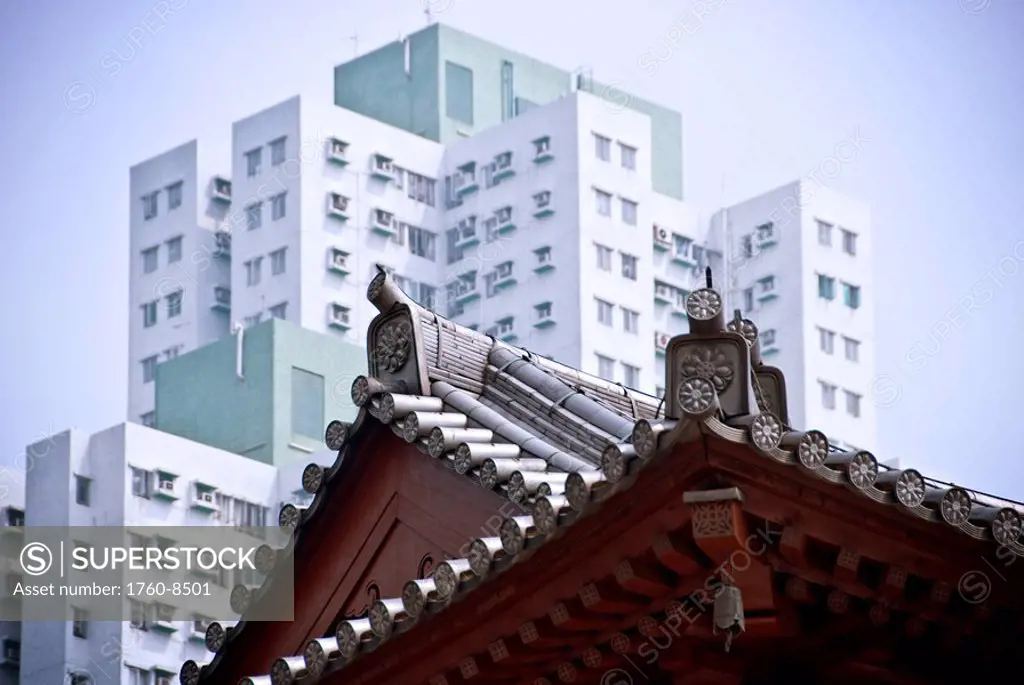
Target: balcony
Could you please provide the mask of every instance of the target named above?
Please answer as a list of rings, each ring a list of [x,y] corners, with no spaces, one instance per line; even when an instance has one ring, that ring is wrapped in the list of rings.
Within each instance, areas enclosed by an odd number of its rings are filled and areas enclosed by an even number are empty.
[[[774,276],[767,276],[757,280],[760,287],[757,296],[756,295],[758,301],[763,304],[771,301],[777,299],[778,296]]]
[[[458,232],[455,245],[459,250],[464,250],[478,245],[480,241],[477,230],[475,217],[470,217],[459,222],[456,231]]]
[[[555,269],[555,265],[553,259],[550,246],[546,246],[533,251],[537,259],[533,269],[534,273],[541,274],[546,273]]]
[[[190,624],[190,631],[188,637],[189,641],[205,642],[206,632],[211,622],[210,620],[203,618],[195,618]]]
[[[496,322],[496,337],[501,340],[510,344],[515,342],[518,340],[518,336],[515,331],[514,318],[512,317],[507,317]]]
[[[778,234],[772,222],[767,223],[759,226],[755,229],[755,241],[759,250],[770,248],[778,243]]]
[[[232,237],[230,232],[226,230],[217,230],[215,233],[215,242],[213,254],[216,257],[230,259],[231,253],[231,249]]]
[[[686,267],[692,268],[697,264],[693,257],[691,248],[693,244],[690,239],[677,235],[673,237],[672,251],[670,258],[673,263]]]
[[[332,163],[343,166],[348,164],[347,153],[348,143],[337,138],[332,137],[327,140],[327,160]]]
[[[231,305],[231,289],[224,286],[214,286],[214,301],[210,308],[219,311],[229,312]]]
[[[332,218],[342,221],[347,221],[349,218],[348,210],[349,202],[349,198],[338,193],[333,192],[329,192],[327,196],[327,215]]]

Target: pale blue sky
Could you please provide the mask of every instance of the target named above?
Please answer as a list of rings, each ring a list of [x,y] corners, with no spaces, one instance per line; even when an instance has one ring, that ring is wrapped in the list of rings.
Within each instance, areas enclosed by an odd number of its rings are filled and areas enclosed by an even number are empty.
[[[432,0],[442,21],[566,68],[588,65],[596,77],[683,112],[686,197],[702,210],[749,197],[810,173],[856,130],[870,142],[828,185],[866,200],[873,209],[875,239],[878,370],[902,384],[898,401],[880,411],[880,459],[896,458],[927,473],[1007,495],[1024,496],[1024,467],[1017,448],[1024,440],[1019,401],[1024,362],[1018,343],[1024,328],[1024,165],[1024,3],[1012,0],[635,0],[626,5],[599,0]],[[0,373],[0,465],[11,463],[29,441],[74,426],[93,432],[126,419],[128,166],[193,138],[230,135],[231,122],[300,92],[330,91],[333,65],[352,57],[355,32],[362,52],[424,26],[423,1],[225,0],[92,0],[89,4],[38,0],[0,5],[3,169],[0,211],[5,261],[0,303],[4,334]],[[989,302],[967,315],[949,310],[1008,255]],[[94,108],[77,115],[64,106],[64,92],[77,81],[96,90]],[[919,344],[933,354],[920,369],[902,361]],[[640,57],[655,46],[665,58],[653,75]],[[930,336],[943,319],[957,322],[938,344]],[[166,6],[180,8],[161,21],[152,12]],[[671,32],[681,35],[674,49],[660,43]],[[114,60],[122,67],[116,75],[100,66]],[[127,36],[142,36],[136,49]]]

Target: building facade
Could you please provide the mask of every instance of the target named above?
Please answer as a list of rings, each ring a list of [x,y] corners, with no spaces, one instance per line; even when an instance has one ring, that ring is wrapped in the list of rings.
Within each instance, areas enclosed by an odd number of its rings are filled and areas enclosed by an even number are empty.
[[[869,449],[876,448],[877,428],[876,407],[869,401],[871,384],[875,376],[875,346],[871,217],[867,206],[807,180],[790,184],[721,211],[711,222],[710,240],[725,254],[728,310],[738,309],[761,328],[762,353],[787,371],[791,413],[797,425],[816,424],[838,443]]]
[[[307,462],[330,463],[336,455],[322,450],[281,468],[130,422],[90,435],[73,429],[47,438],[48,450],[27,475],[25,524],[29,526],[122,526],[130,528],[221,525],[260,526],[273,525],[274,511],[287,502],[302,505],[309,500],[295,484]],[[20,677],[22,683],[76,683],[82,685],[156,685],[170,681],[181,658],[201,658],[205,655],[203,618],[174,620],[163,630],[153,630],[151,608],[143,605],[132,622],[96,621],[83,614],[68,622],[28,622],[20,627]],[[226,578],[226,588],[237,579]]]
[[[25,525],[25,498],[24,475],[20,469],[0,469],[0,529],[0,536],[4,537],[4,547],[17,544],[25,537],[20,529]],[[0,685],[18,685],[21,656],[22,622],[9,620],[0,622],[0,681]],[[21,576],[10,569],[1,569],[4,596],[10,595]]]

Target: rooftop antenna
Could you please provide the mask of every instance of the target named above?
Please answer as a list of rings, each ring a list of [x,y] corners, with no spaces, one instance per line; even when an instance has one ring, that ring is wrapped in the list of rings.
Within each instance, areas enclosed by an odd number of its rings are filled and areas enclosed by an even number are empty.
[[[353,42],[354,57],[358,57],[359,51],[358,44],[359,46],[359,37],[357,32],[352,35],[348,38]]]
[[[425,17],[427,25],[433,24],[434,20],[433,13],[429,2],[425,3],[424,12]]]
[[[705,267],[705,274],[706,288],[713,289],[713,285],[712,270],[710,266]]]

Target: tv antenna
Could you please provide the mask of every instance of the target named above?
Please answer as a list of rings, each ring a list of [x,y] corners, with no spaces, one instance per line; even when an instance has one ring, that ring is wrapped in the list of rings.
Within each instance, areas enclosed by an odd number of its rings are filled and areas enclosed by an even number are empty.
[[[359,53],[358,49],[359,41],[359,36],[357,32],[349,37],[353,44],[354,56],[357,57]]]

